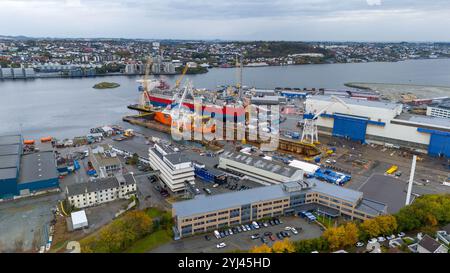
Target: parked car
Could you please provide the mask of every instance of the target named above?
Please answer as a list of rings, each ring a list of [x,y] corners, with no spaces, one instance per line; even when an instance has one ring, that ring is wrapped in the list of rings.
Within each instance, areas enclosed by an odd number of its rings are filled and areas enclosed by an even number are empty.
[[[271,241],[276,241],[276,239],[274,235],[270,235],[269,238]]]
[[[373,243],[371,244],[378,242],[377,238],[373,238],[369,240],[368,239],[368,243]]]
[[[219,186],[220,185],[216,183],[216,184],[213,185],[213,188],[215,188]]]
[[[237,226],[236,228],[239,234],[240,233],[243,231],[240,226]]]
[[[254,228],[259,229],[259,226],[257,222],[253,221],[252,224]]]
[[[401,238],[405,236],[405,233],[403,232],[401,232],[396,235]]]
[[[246,232],[247,231],[247,227],[246,229],[245,225],[243,225],[241,226],[243,231]]]
[[[387,235],[386,239],[391,240],[396,238],[397,237],[393,234],[388,236]]]
[[[382,242],[387,241],[385,240],[387,239],[382,236],[381,236],[377,238],[378,242]]]
[[[220,236],[220,232],[219,234],[218,230],[214,230],[214,236],[218,239],[222,238]]]
[[[229,236],[229,234],[227,230],[224,231],[225,236]]]
[[[229,229],[228,231],[229,235],[233,235],[233,233],[232,229]]]
[[[264,222],[263,225],[264,227],[268,227],[269,226],[268,222]]]
[[[224,242],[222,242],[216,245],[216,246],[218,249],[226,247],[226,243]]]
[[[253,234],[252,236],[251,234],[251,239],[254,239],[252,240],[260,238],[260,235],[258,234]]]
[[[281,223],[278,219],[274,219],[274,223],[277,225],[281,224]]]
[[[281,233],[281,232],[277,233],[276,234],[277,238],[281,240],[284,238]]]
[[[364,243],[360,241],[361,242],[357,242],[356,245],[356,247],[363,247],[364,245]]]
[[[270,220],[269,223],[271,226],[275,225],[275,222],[272,220]]]
[[[260,238],[262,243],[266,243],[269,241],[264,237],[262,237]]]
[[[286,226],[285,229],[287,231],[291,230],[292,228],[288,226]]]
[[[223,232],[218,233],[220,234],[220,238],[221,238],[225,237],[225,233]]]
[[[266,232],[263,234],[266,236],[271,236],[272,234],[272,232],[268,232],[270,231]]]
[[[203,188],[203,189],[207,194],[211,194],[211,191],[207,188]]]
[[[298,232],[295,228],[291,228],[291,232],[295,235],[299,234],[298,233]]]
[[[245,225],[246,229],[247,227],[247,230],[251,231],[249,230],[252,230],[251,226],[249,225]]]

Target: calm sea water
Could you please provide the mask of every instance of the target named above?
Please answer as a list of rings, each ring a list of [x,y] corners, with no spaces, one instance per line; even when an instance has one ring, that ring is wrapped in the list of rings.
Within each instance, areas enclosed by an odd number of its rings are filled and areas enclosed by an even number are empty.
[[[121,117],[132,112],[125,107],[129,104],[137,102],[139,95],[136,81],[138,77],[115,76],[111,77],[85,78],[81,79],[45,79],[5,81],[0,81],[0,134],[4,134],[21,132],[24,136],[36,138],[49,135],[60,138],[70,137],[87,134],[91,127],[109,124],[121,124]],[[343,88],[345,82],[370,82],[450,86],[450,59],[437,59],[433,60],[417,60],[393,63],[371,63],[314,65],[271,67],[245,68],[243,74],[244,85],[262,88],[289,87]],[[219,85],[236,83],[237,74],[235,69],[210,69],[209,73],[189,76],[197,88],[214,88]],[[101,81],[112,81],[121,84],[120,88],[105,90],[96,90],[91,87]],[[164,77],[173,84],[177,76]]]

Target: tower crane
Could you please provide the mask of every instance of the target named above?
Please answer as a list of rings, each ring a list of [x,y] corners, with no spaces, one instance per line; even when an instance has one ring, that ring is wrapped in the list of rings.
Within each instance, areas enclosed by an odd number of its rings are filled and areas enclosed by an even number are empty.
[[[340,98],[332,95],[331,98],[332,101],[326,106],[316,113],[312,113],[306,114],[304,116],[304,126],[301,139],[301,142],[312,144],[317,143],[319,143],[317,126],[316,122],[319,116],[326,111],[332,106],[337,103],[339,103],[343,105],[349,112],[351,110],[350,109],[346,103]]]
[[[151,104],[147,105],[147,103],[145,103],[150,101],[150,93],[149,82],[153,82],[155,80],[149,79],[149,76],[153,62],[153,59],[151,55],[147,60],[145,67],[145,71],[144,78],[141,82],[142,82],[143,90],[142,94],[140,98],[140,105],[141,105],[145,108],[151,108]]]
[[[189,68],[189,66],[187,62],[184,68],[183,67],[182,73],[178,79],[177,80],[175,84],[175,88],[179,88],[180,85],[182,80],[183,80],[183,79]]]

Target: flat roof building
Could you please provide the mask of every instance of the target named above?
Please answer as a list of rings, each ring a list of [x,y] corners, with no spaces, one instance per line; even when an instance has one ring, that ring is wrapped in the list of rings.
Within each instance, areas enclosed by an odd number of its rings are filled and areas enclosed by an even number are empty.
[[[347,138],[358,142],[403,147],[415,151],[429,154],[435,156],[441,156],[450,157],[450,150],[446,144],[450,142],[450,124],[447,119],[443,118],[404,114],[402,104],[387,102],[348,98],[341,98],[342,103],[336,103],[332,104],[332,97],[319,95],[307,98],[305,109],[305,113],[314,114],[327,107],[327,110],[319,116],[316,122],[319,132],[330,135]]]
[[[149,149],[149,155],[150,165],[152,169],[160,171],[160,178],[164,184],[164,187],[168,189],[173,193],[177,195],[186,193],[186,183],[193,184],[195,179],[194,168],[192,161],[184,155],[176,151],[169,146],[161,144],[154,144],[154,146]]]
[[[206,196],[198,195],[193,199],[174,203],[172,207],[172,213],[175,218],[175,229],[178,233],[177,236],[181,237],[249,222],[263,218],[295,214],[305,210],[315,210],[333,217],[342,215],[351,219],[366,219],[385,214],[387,209],[385,204],[363,198],[363,193],[333,185],[314,179],[304,180],[262,187],[258,187],[247,190]]]
[[[301,180],[303,179],[304,171],[275,161],[269,160],[256,156],[244,153],[226,151],[220,156],[219,161],[218,168],[238,172],[245,175],[247,179],[265,185],[269,185]]]
[[[11,198],[18,195],[25,195],[34,192],[59,187],[59,178],[56,167],[55,157],[52,148],[41,149],[43,151],[23,154],[22,135],[8,135],[6,136],[0,136],[0,198]]]

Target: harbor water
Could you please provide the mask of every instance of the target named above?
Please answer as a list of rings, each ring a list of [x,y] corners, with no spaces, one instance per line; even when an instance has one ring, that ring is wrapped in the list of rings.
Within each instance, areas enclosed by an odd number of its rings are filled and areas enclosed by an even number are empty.
[[[45,136],[53,136],[59,138],[70,138],[88,133],[90,128],[102,125],[113,124],[124,125],[121,121],[122,116],[133,113],[126,105],[138,102],[139,94],[136,81],[141,77],[112,76],[109,77],[62,79],[6,80],[0,82],[0,134],[21,133],[26,137],[38,138]],[[244,68],[243,75],[243,81],[244,85],[260,88],[290,87],[307,88],[327,88],[336,89],[345,88],[344,84],[348,82],[359,82],[409,84],[443,86],[450,86],[450,59],[435,59],[431,60],[414,60],[392,63],[367,63],[310,65]],[[205,74],[191,75],[187,76],[197,88],[214,88],[218,85],[235,84],[237,80],[237,74],[235,69],[215,68]],[[120,87],[113,89],[92,89],[93,85],[103,81],[120,83]],[[178,76],[163,76],[172,86]]]

